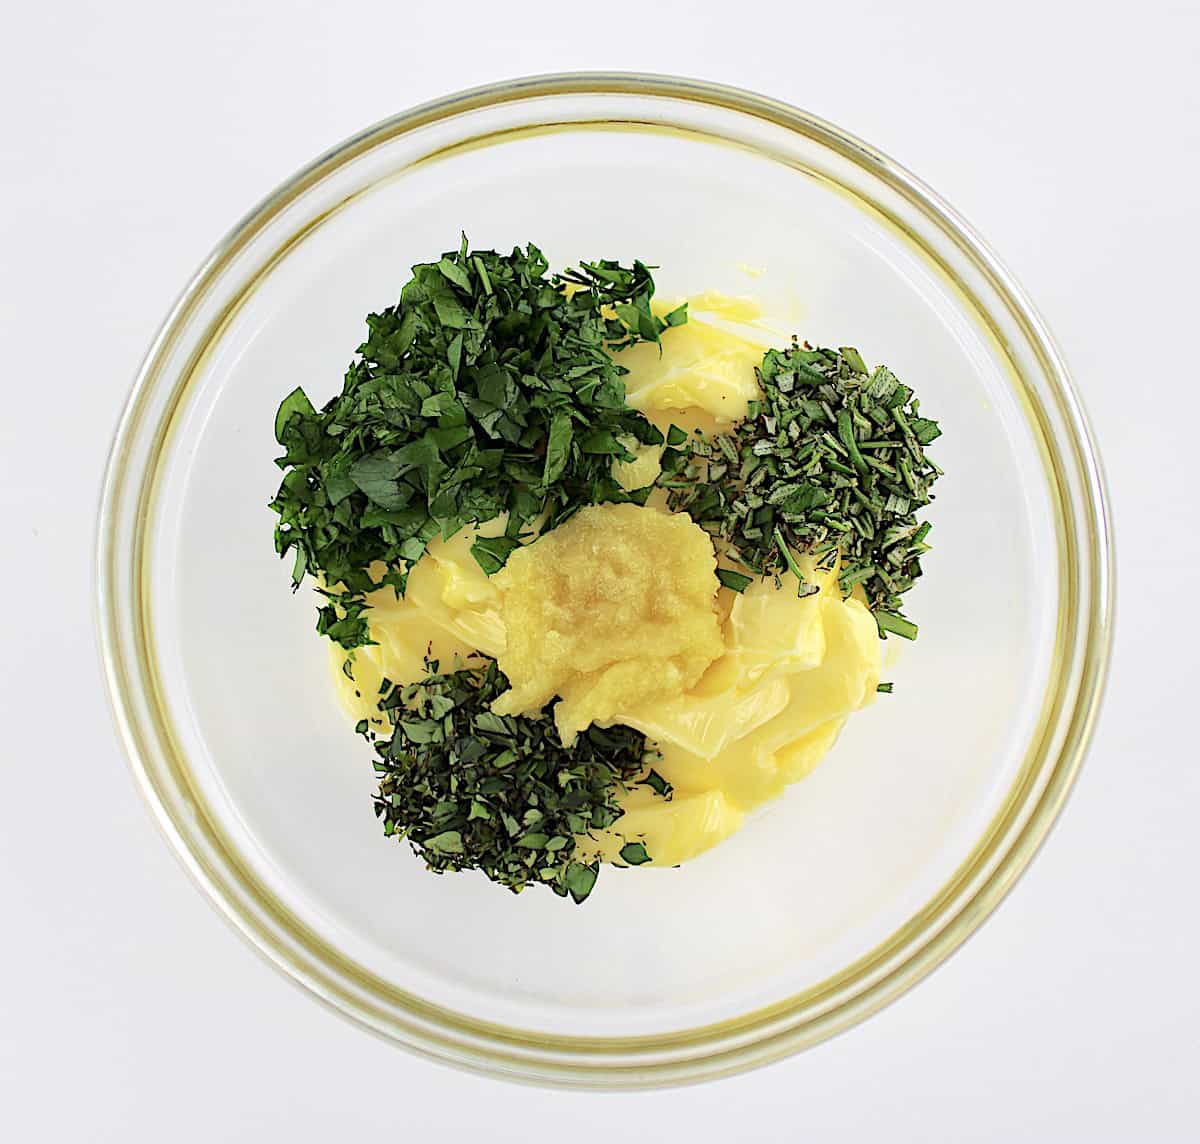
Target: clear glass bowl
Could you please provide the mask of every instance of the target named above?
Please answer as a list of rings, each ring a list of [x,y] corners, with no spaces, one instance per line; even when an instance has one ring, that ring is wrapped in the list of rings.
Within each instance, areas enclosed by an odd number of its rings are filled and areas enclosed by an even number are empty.
[[[233,924],[283,970],[342,1013],[412,1049],[471,1069],[545,1083],[603,1087],[666,1085],[734,1072],[806,1047],[860,1020],[923,977],[980,924],[1029,861],[1066,797],[1095,717],[1110,639],[1111,555],[1097,457],[1061,358],[1023,293],[971,230],[925,186],[867,145],[800,111],[744,92],[678,79],[624,75],[566,75],[515,81],[452,96],[386,121],[341,144],[288,181],[237,224],[187,286],[148,352],[115,440],[98,532],[100,627],[108,684],[135,773],[176,853]],[[405,848],[383,838],[372,814],[373,769],[335,702],[308,592],[293,596],[272,548],[273,414],[281,396],[299,383],[318,401],[334,391],[364,331],[364,314],[393,302],[410,266],[455,245],[463,228],[480,247],[536,241],[557,267],[585,257],[640,258],[657,265],[661,293],[751,293],[803,337],[828,345],[853,344],[912,383],[946,432],[933,453],[947,472],[932,511],[934,549],[910,606],[923,634],[888,670],[897,690],[854,718],[830,758],[736,837],[680,870],[607,871],[584,909],[537,891],[514,897],[474,875],[432,877]]]

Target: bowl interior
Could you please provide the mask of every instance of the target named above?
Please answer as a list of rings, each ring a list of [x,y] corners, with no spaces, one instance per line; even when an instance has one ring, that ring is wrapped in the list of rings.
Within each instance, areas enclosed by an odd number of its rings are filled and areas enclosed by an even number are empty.
[[[1038,446],[997,345],[965,298],[897,228],[824,179],[759,153],[686,133],[564,125],[556,130],[513,133],[375,181],[303,231],[232,311],[195,369],[162,461],[146,553],[145,580],[163,695],[195,785],[271,895],[358,965],[397,988],[470,1017],[548,1033],[607,1036],[670,1033],[736,1017],[813,987],[881,943],[935,894],[969,853],[1012,788],[1034,731],[1050,671],[1060,590],[1054,505]],[[273,554],[268,501],[279,479],[271,424],[278,400],[299,383],[318,404],[334,392],[364,332],[364,314],[393,303],[410,267],[456,245],[463,229],[474,245],[503,248],[533,240],[558,268],[578,259],[637,257],[656,266],[660,293],[677,296],[711,289],[758,297],[779,329],[820,344],[858,346],[868,363],[885,362],[913,387],[946,434],[930,451],[946,472],[931,512],[933,550],[910,606],[922,634],[914,646],[887,645],[894,692],[855,717],[820,768],[726,843],[680,870],[603,871],[595,894],[583,909],[536,890],[514,897],[476,875],[430,876],[406,848],[384,838],[373,817],[371,756],[336,705],[309,592],[290,594],[288,569]]]

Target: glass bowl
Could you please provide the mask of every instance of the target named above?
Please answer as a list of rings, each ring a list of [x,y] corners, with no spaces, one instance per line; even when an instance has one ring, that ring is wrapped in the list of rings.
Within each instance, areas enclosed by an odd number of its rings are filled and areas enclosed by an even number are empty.
[[[916,179],[868,146],[804,112],[745,92],[670,77],[580,74],[517,80],[448,97],[380,123],[329,151],[256,206],[218,246],[176,302],[144,361],[116,437],[103,494],[99,533],[99,620],[108,687],[135,774],[174,850],[224,915],[282,970],[348,1017],[424,1055],[492,1074],[550,1084],[601,1087],[660,1086],[732,1073],[811,1045],[870,1014],[927,974],[980,924],[1028,863],[1065,800],[1095,717],[1110,642],[1111,556],[1098,459],[1062,360],[1022,291],[965,223]],[[582,909],[542,891],[513,896],[475,875],[435,877],[377,827],[369,753],[337,706],[309,592],[294,594],[272,547],[273,415],[281,396],[300,383],[318,403],[334,391],[364,331],[364,314],[393,302],[411,264],[456,246],[462,229],[482,248],[536,241],[557,268],[583,258],[640,258],[655,265],[661,294],[754,294],[787,330],[819,344],[853,344],[912,384],[946,432],[932,452],[943,468],[925,577],[909,599],[922,636],[887,667],[896,691],[855,716],[823,765],[729,841],[678,870],[607,871]]]

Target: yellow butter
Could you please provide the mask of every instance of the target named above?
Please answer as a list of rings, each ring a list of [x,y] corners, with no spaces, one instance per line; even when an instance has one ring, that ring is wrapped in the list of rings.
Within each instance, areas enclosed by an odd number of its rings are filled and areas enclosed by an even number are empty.
[[[652,864],[660,866],[676,865],[716,845],[741,827],[745,814],[718,789],[683,795],[678,794],[666,802],[647,787],[631,790],[622,799],[624,813],[617,826],[580,846],[581,857],[598,856],[602,861],[619,862],[620,849],[629,842],[641,842],[652,857]]]
[[[555,719],[564,745],[593,722],[608,723],[634,699],[665,700],[690,688],[724,649],[714,604],[718,586],[712,540],[690,518],[627,503],[597,505],[582,509],[563,524],[513,553],[493,582],[501,594],[501,613],[507,634],[499,662],[512,687],[493,704],[499,714],[534,714],[556,695]]]
[[[630,371],[625,379],[627,402],[664,430],[673,423],[690,432],[696,428],[708,433],[727,430],[734,422],[746,417],[748,402],[761,396],[754,370],[761,362],[765,346],[694,317],[684,325],[670,330],[661,338],[661,346],[650,343],[638,343],[619,352],[616,361]]]
[[[477,528],[465,528],[448,540],[435,539],[430,542],[425,555],[411,570],[403,603],[411,605],[445,633],[494,658],[504,652],[505,628],[500,613],[500,592],[469,550],[478,536],[498,536],[504,532],[504,518]],[[372,610],[369,616],[373,631],[378,608],[385,619],[396,610],[394,596],[385,591],[371,595]]]
[[[662,447],[655,445],[643,445],[630,438],[623,442],[634,457],[633,461],[614,461],[612,468],[613,476],[624,490],[633,491],[644,488],[654,483],[662,471],[661,460]]]

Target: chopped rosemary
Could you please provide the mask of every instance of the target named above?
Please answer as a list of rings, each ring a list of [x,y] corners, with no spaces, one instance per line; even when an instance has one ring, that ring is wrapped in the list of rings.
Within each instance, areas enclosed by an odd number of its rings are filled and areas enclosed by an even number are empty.
[[[753,574],[778,577],[785,569],[795,573],[802,595],[817,589],[805,580],[795,554],[814,554],[821,569],[839,568],[839,583],[845,594],[860,585],[882,633],[915,639],[918,628],[901,613],[901,598],[919,576],[931,524],[917,521],[915,513],[933,499],[931,488],[942,470],[925,455],[925,447],[940,435],[938,423],[920,415],[918,401],[885,365],[868,372],[857,349],[817,349],[795,342],[787,350],[768,350],[757,373],[764,399],[752,403],[747,417],[725,435],[667,442],[660,481],[672,510],[684,511],[719,539],[723,558]],[[736,572],[718,572],[723,584],[740,591]]]

